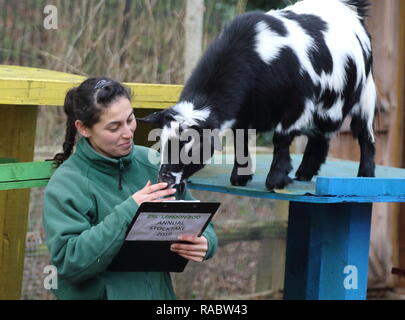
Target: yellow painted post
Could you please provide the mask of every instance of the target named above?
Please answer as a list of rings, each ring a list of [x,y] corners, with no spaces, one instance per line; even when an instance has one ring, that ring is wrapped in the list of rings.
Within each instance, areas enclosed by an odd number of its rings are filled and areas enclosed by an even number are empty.
[[[25,244],[29,203],[30,189],[0,191],[0,299],[20,299],[24,264]],[[0,158],[15,158],[18,162],[32,161],[35,141],[35,134],[37,115],[37,106],[24,106],[0,105]]]

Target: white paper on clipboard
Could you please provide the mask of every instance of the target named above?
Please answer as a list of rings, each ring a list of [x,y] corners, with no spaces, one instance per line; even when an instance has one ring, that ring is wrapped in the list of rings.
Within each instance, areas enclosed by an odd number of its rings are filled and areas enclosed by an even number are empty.
[[[156,212],[140,212],[136,220],[128,234],[125,240],[130,241],[176,241],[180,235],[198,235],[205,225],[212,214],[206,213],[178,213]]]

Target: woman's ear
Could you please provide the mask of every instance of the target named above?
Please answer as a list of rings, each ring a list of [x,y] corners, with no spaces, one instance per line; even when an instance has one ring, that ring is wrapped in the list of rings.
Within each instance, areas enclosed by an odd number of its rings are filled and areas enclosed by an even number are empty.
[[[89,138],[91,136],[89,131],[87,127],[81,122],[83,121],[77,120],[75,122],[75,126],[78,132],[84,137]]]

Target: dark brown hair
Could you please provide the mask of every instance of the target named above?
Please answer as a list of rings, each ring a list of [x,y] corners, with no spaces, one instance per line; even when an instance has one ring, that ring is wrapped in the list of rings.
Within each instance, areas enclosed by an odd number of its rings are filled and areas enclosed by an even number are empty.
[[[90,78],[86,80],[77,87],[72,88],[67,92],[64,103],[64,110],[67,116],[65,139],[63,146],[63,152],[56,154],[53,159],[56,168],[68,159],[72,152],[75,144],[77,132],[75,125],[75,120],[80,120],[86,127],[90,128],[99,121],[102,110],[108,108],[112,102],[116,101],[119,97],[125,97],[131,100],[132,96],[131,90],[120,83],[106,77],[99,77],[97,78]]]

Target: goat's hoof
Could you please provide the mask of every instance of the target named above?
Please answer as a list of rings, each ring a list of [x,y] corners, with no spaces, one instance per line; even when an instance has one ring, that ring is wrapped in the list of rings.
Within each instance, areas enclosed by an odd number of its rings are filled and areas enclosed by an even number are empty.
[[[358,172],[357,177],[375,177],[375,167],[372,163],[372,165],[366,166],[362,166],[360,167]]]
[[[374,172],[359,172],[357,176],[358,177],[375,177],[375,176]]]
[[[247,171],[249,169],[241,167],[235,166],[234,166],[231,174],[230,181],[232,185],[237,186],[246,186],[248,182],[252,180],[253,174],[251,171]],[[245,170],[245,171],[241,171],[241,170]]]
[[[246,186],[248,182],[252,180],[252,175],[245,175],[247,176],[243,176],[231,177],[230,181],[232,185],[237,186]]]
[[[305,172],[306,170],[301,167],[296,171],[295,178],[295,180],[300,181],[311,181],[313,177],[315,174],[309,172]]]
[[[230,181],[232,185],[237,186],[246,186],[248,182],[252,180],[253,175],[238,175],[240,176],[235,175],[231,175]]]
[[[277,176],[268,177],[266,180],[266,188],[270,191],[276,189],[282,189],[290,183],[292,182],[292,180],[288,175],[284,176],[279,175]]]
[[[300,181],[311,181],[313,177],[313,175],[299,174],[297,172],[295,179],[295,180]]]

